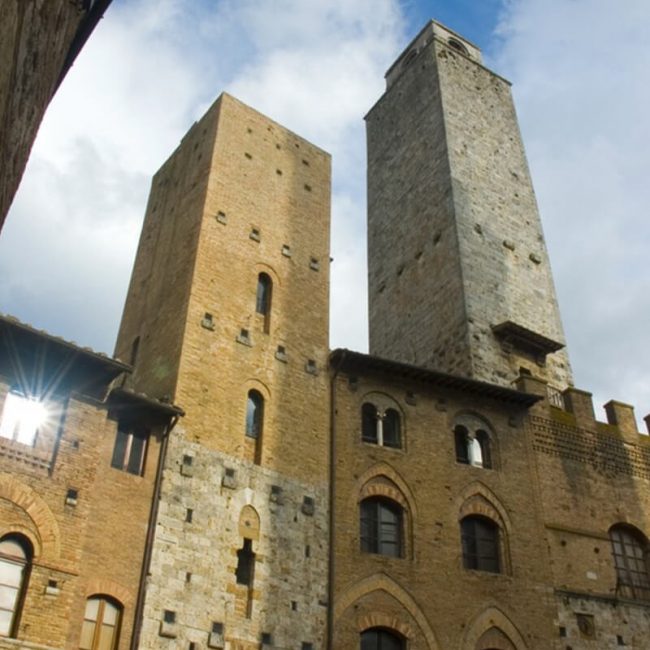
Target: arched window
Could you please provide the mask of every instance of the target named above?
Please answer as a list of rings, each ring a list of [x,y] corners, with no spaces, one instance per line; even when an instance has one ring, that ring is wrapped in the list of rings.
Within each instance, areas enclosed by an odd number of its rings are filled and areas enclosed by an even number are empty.
[[[403,557],[403,510],[399,504],[384,498],[370,497],[362,501],[360,505],[360,535],[362,552],[379,554],[394,557]]]
[[[122,608],[118,602],[106,596],[96,595],[87,599],[79,648],[83,650],[114,650],[117,646],[119,638]]]
[[[487,468],[491,468],[492,466],[491,460],[490,439],[488,433],[483,430],[478,430],[475,435],[475,449],[477,446],[477,453],[480,453],[480,466]]]
[[[612,548],[617,578],[617,594],[626,597],[637,599],[650,600],[650,575],[648,561],[648,542],[641,533],[630,526],[616,525],[610,529],[609,534],[612,544]]]
[[[269,275],[265,273],[259,273],[258,278],[256,300],[256,312],[264,317],[264,332],[268,333],[270,330],[270,319],[272,295],[272,281]]]
[[[485,429],[473,428],[470,431],[466,426],[459,424],[454,429],[454,435],[456,459],[458,463],[467,464],[477,467],[492,468],[491,440],[489,435]]]
[[[448,42],[449,46],[465,55],[469,55],[467,48],[459,41],[453,38],[449,38],[447,42]]]
[[[374,404],[367,402],[362,405],[362,440],[366,442],[377,444],[378,439],[377,435],[378,431],[378,411]]]
[[[388,447],[397,448],[401,448],[400,414],[394,409],[390,408],[385,411],[383,418],[383,445]]]
[[[29,573],[33,552],[30,542],[21,535],[7,535],[0,542],[0,636],[15,637],[18,625],[23,598],[29,577]]]
[[[367,402],[362,405],[361,413],[362,427],[362,440],[366,442],[392,448],[401,448],[402,444],[401,439],[401,421],[399,412],[393,408],[388,408],[382,414],[379,410],[373,403]]]
[[[499,526],[493,521],[485,517],[470,515],[461,520],[461,539],[463,558],[463,564],[465,568],[496,573],[501,573],[499,546]]]
[[[246,436],[256,439],[260,438],[262,433],[264,410],[264,399],[258,391],[254,390],[250,390],[248,394],[246,414],[246,426],[245,430]]]
[[[458,463],[469,464],[469,437],[467,429],[463,426],[459,425],[454,428],[456,459]]]
[[[360,644],[361,650],[405,650],[405,641],[403,637],[392,631],[382,628],[371,628],[361,633],[361,642]]]

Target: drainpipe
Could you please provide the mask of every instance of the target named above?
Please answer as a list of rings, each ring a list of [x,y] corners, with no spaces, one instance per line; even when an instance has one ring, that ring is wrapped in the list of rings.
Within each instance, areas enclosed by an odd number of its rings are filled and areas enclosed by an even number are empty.
[[[329,470],[329,520],[328,543],[329,548],[328,567],[328,577],[327,640],[326,646],[328,650],[333,650],[333,639],[334,617],[333,618],[335,565],[334,558],[334,524],[335,482],[336,436],[336,399],[335,382],[345,358],[347,350],[343,350],[338,363],[334,369],[330,382],[330,447]]]
[[[137,650],[141,632],[144,603],[146,592],[146,581],[150,568],[154,535],[157,518],[163,472],[167,451],[169,436],[179,419],[180,415],[176,415],[165,429],[161,442],[161,446],[155,480],[144,551],[134,617],[134,626],[129,650]]]

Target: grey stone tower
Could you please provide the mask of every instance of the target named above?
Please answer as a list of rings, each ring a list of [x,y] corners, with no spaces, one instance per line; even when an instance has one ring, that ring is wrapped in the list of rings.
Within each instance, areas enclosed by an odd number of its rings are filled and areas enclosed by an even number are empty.
[[[436,22],[429,22],[387,72],[387,90],[366,117],[368,141],[368,210],[370,354],[372,354],[508,386],[523,369],[562,389],[573,383],[542,229],[508,82],[483,66],[478,48]]]

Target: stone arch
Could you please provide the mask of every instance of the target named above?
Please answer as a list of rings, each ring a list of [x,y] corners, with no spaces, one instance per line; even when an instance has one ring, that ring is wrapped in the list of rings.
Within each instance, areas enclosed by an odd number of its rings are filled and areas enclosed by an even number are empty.
[[[250,390],[257,390],[264,398],[267,402],[271,397],[271,391],[266,383],[256,378],[250,377],[242,382],[243,390],[243,394],[247,395]]]
[[[512,529],[509,517],[505,508],[500,502],[496,496],[487,486],[480,482],[474,482],[465,488],[456,501],[459,522],[466,517],[473,515],[487,518],[498,525],[500,532],[499,536],[500,558],[504,573],[512,574],[509,541]]]
[[[506,614],[496,607],[492,606],[484,610],[474,617],[468,626],[461,642],[460,650],[486,650],[490,649],[501,650],[528,650],[522,635]]]
[[[384,478],[394,485],[394,490],[399,493],[399,499],[393,499],[399,502],[402,500],[405,502],[411,516],[415,518],[417,514],[417,507],[415,498],[407,483],[395,469],[387,463],[380,462],[367,469],[357,480],[357,489],[353,491],[350,498],[357,503],[361,500],[363,491],[375,481],[379,484],[387,482],[376,480]],[[388,494],[384,494],[389,498],[393,498]],[[364,496],[371,496],[368,493]]]
[[[357,628],[360,633],[371,628],[378,627],[396,631],[408,640],[413,637],[413,631],[411,626],[397,617],[388,615],[381,612],[374,612],[363,616],[359,617],[357,621]]]
[[[347,609],[361,598],[375,591],[383,591],[395,599],[410,615],[416,622],[427,643],[429,650],[440,650],[440,646],[426,617],[412,596],[396,582],[384,573],[379,573],[368,577],[348,587],[334,604],[333,616],[335,625]],[[396,623],[401,627],[396,627],[393,617],[384,616],[385,619],[391,618],[389,627],[398,631],[408,637],[413,635],[413,630],[402,622]],[[366,619],[377,617],[381,618],[381,614],[374,614]],[[359,619],[357,624],[362,626],[364,619]],[[367,625],[364,629],[373,625]],[[408,633],[402,632],[401,628]]]
[[[33,523],[35,530],[21,529],[15,531],[25,534],[33,543],[35,560],[57,560],[60,556],[60,532],[58,523],[46,502],[32,489],[8,474],[0,474],[0,499],[4,499],[22,509]],[[2,524],[2,533],[11,532],[10,528]]]
[[[253,541],[258,541],[260,536],[260,518],[258,513],[254,507],[250,505],[245,505],[240,512],[239,523],[238,529],[240,537],[250,539]]]
[[[278,287],[281,286],[281,279],[274,268],[266,263],[261,262],[257,262],[254,266],[255,278],[259,276],[260,273],[266,273],[271,279],[274,287]]]
[[[85,593],[85,598],[87,599],[93,596],[100,595],[108,596],[118,601],[124,607],[131,607],[134,601],[134,595],[131,590],[116,581],[104,578],[95,578],[89,580],[86,586]]]

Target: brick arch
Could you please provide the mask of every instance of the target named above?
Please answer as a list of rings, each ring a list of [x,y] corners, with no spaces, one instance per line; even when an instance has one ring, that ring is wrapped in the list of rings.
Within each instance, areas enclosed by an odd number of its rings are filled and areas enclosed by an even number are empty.
[[[48,560],[59,560],[61,550],[60,545],[60,533],[58,523],[48,505],[35,491],[8,474],[0,474],[0,498],[7,500],[23,510],[34,524],[35,528],[28,537],[33,540],[35,535],[38,539],[34,547],[35,559]]]
[[[103,595],[111,597],[118,601],[124,607],[130,607],[134,601],[134,596],[133,592],[118,582],[109,579],[101,578],[96,578],[88,581],[85,592],[87,599],[96,595]]]
[[[468,515],[472,514],[483,515],[496,521],[505,531],[509,536],[512,529],[511,523],[506,509],[501,503],[497,496],[482,482],[476,481],[467,486],[460,494],[456,500],[456,507],[459,514],[459,520]]]
[[[475,616],[466,629],[459,650],[485,650],[490,647],[500,650],[527,650],[527,646],[521,634],[506,614],[496,607],[490,606]],[[492,646],[486,646],[485,643],[492,643]]]
[[[350,586],[335,602],[333,616],[335,625],[347,609],[361,598],[375,591],[382,591],[394,598],[410,615],[417,624],[427,643],[428,650],[440,650],[440,646],[426,617],[411,595],[396,582],[384,573],[379,573],[368,577]],[[392,622],[390,627],[401,632],[399,628]],[[405,636],[413,635],[413,631],[408,626],[408,632]],[[403,622],[398,624],[406,631],[407,627]],[[383,616],[387,619],[390,618],[393,622],[393,617]],[[365,619],[360,619],[359,624]]]
[[[361,617],[357,621],[357,628],[360,633],[366,630],[379,627],[389,629],[397,632],[407,639],[411,639],[414,633],[412,627],[397,617],[380,612],[375,612]]]
[[[394,485],[393,490],[395,491],[390,493],[386,492],[383,495],[396,501],[405,507],[414,519],[417,515],[417,507],[415,498],[407,483],[397,471],[387,463],[381,462],[374,465],[367,470],[357,479],[356,486],[356,490],[352,491],[351,498],[357,503],[366,496],[370,496],[370,494],[361,495],[373,485],[373,481],[377,481],[377,485],[386,485],[385,488],[378,487],[372,489],[379,490],[388,490],[388,486],[385,482],[381,482],[380,479],[384,478]],[[379,492],[375,493],[379,495],[383,493]],[[399,498],[395,498],[398,494]]]

